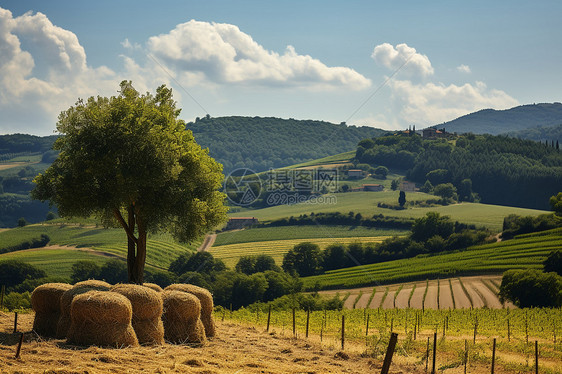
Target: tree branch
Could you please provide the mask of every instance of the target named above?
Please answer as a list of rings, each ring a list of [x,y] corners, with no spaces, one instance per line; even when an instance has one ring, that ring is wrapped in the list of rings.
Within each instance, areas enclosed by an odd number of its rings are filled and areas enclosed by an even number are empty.
[[[136,245],[138,241],[136,237],[135,239],[134,233],[131,230],[130,228],[125,221],[120,212],[118,209],[114,209],[114,215],[115,217],[119,222],[125,230],[128,237],[129,237]]]

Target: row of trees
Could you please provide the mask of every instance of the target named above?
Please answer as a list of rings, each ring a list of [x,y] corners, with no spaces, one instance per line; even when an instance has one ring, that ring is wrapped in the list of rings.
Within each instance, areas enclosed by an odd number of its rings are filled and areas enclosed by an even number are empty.
[[[336,212],[304,214],[296,217],[292,216],[288,218],[283,218],[272,221],[268,223],[260,224],[259,227],[297,226],[305,225],[333,225],[356,226],[373,227],[399,229],[409,229],[412,225],[414,220],[410,218],[402,218],[385,216],[381,214],[376,214],[370,217],[365,217],[360,213],[355,213],[351,211],[347,213]]]
[[[476,230],[474,226],[470,226],[452,221],[447,217],[434,212],[429,212],[426,216],[415,220],[412,226],[410,235],[406,237],[396,237],[387,239],[381,243],[353,243],[348,245],[338,244],[330,245],[323,252],[316,244],[304,242],[296,245],[284,256],[282,268],[287,272],[304,276],[308,276],[320,274],[325,271],[367,264],[383,262],[404,258],[414,257],[420,254],[433,253],[462,249],[484,242],[490,234],[486,229]]]

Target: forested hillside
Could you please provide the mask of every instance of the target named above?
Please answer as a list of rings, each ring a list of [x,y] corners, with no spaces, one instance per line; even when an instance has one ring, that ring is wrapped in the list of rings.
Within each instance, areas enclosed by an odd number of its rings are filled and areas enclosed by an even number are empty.
[[[472,193],[476,191],[483,203],[496,204],[541,209],[549,209],[548,198],[560,191],[562,184],[562,154],[559,149],[536,142],[500,136],[470,134],[448,139],[423,139],[418,136],[407,136],[401,134],[370,139],[366,139],[360,142],[356,154],[356,161],[374,165],[382,165],[407,170],[407,178],[422,185],[428,180],[431,186],[452,183],[459,193],[459,197],[472,198]]]
[[[226,173],[236,168],[243,167],[249,168],[257,172],[291,165],[351,150],[355,148],[358,141],[367,137],[377,137],[386,131],[369,127],[348,126],[344,124],[334,124],[322,121],[253,117],[222,117],[216,118],[206,117],[187,124],[187,128],[193,131],[196,140],[201,146],[209,148],[211,156],[223,164]]]
[[[562,141],[562,120],[560,125],[554,126],[540,126],[517,131],[509,132],[503,134],[515,138],[525,139],[544,142],[547,141],[551,143],[554,142],[554,143]]]
[[[438,125],[432,126],[439,129],[444,128],[449,132],[482,134],[486,133],[496,135],[508,132],[518,131],[539,126],[553,126],[562,124],[562,103],[548,103],[524,105],[505,110],[497,110],[489,109],[478,111]]]

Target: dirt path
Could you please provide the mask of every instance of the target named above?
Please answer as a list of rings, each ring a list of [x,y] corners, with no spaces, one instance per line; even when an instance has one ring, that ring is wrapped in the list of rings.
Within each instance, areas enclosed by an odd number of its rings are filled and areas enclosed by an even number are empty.
[[[357,303],[355,307],[357,309],[363,309],[369,306],[367,304],[370,298],[372,291],[370,292],[364,292]]]
[[[379,308],[385,291],[386,290],[382,287],[378,287],[371,303],[369,306],[369,308],[374,309]]]
[[[394,307],[394,297],[396,293],[396,290],[392,290],[394,291],[389,291],[387,296],[382,305],[382,308],[385,309],[393,309]]]
[[[198,247],[198,252],[202,252],[206,251],[210,248],[211,248],[215,241],[217,236],[217,234],[207,234],[203,242],[199,248]]]
[[[403,309],[408,307],[408,300],[413,287],[414,286],[406,287],[405,285],[396,297],[396,308]]]
[[[455,299],[455,304],[457,309],[461,309],[465,308],[468,309],[472,306],[471,305],[470,301],[464,292],[458,279],[452,279],[451,282]]]
[[[487,308],[498,309],[502,308],[502,305],[499,300],[497,294],[492,292],[482,281],[478,282],[473,282],[474,287],[478,290],[479,294],[483,296],[486,301]]]
[[[447,279],[440,281],[439,289],[439,308],[445,310],[454,308],[453,299],[453,295],[451,294],[451,290]]]
[[[437,282],[435,279],[434,281],[430,281],[429,284],[424,304],[424,308],[427,309],[433,309],[437,310],[438,308],[437,299],[437,295],[438,289]]]
[[[425,282],[423,283],[418,283],[415,289],[410,302],[410,306],[411,308],[422,309],[423,296],[426,288],[426,286]]]
[[[358,295],[357,293],[353,293],[349,295],[344,304],[344,308],[351,309],[352,309],[356,299],[357,299]]]
[[[30,332],[32,324],[33,314],[19,315],[20,331],[27,332],[20,359],[14,359],[14,354],[20,334],[11,334],[13,315],[0,313],[0,372],[4,374],[27,373],[49,373],[53,374],[74,373],[197,373],[201,374],[232,373],[355,373],[380,372],[382,363],[378,360],[361,356],[363,345],[354,348],[353,344],[346,345],[345,353],[340,352],[338,347],[332,344],[321,345],[313,336],[310,340],[294,339],[279,329],[274,329],[268,334],[261,328],[218,321],[218,336],[199,349],[186,346],[165,344],[161,346],[117,349],[105,349],[97,347],[80,348],[68,346],[61,340],[47,340],[39,339]],[[412,373],[411,369],[398,363],[393,363],[392,372]]]

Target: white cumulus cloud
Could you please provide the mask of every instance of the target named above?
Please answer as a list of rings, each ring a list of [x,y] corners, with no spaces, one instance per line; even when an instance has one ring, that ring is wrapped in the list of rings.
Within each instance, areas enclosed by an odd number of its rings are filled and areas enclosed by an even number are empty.
[[[402,72],[414,77],[422,78],[430,76],[434,74],[434,70],[428,57],[425,55],[418,53],[415,48],[411,47],[404,43],[396,45],[395,47],[388,43],[383,43],[375,47],[371,56],[377,63],[392,70],[396,70],[403,66]]]
[[[168,33],[149,38],[146,49],[165,65],[179,74],[186,72],[204,77],[212,83],[269,86],[286,86],[306,88],[334,88],[341,87],[357,90],[370,87],[371,81],[351,68],[343,67],[328,67],[319,60],[307,55],[298,54],[292,46],[288,46],[283,54],[268,50],[259,44],[249,35],[243,32],[236,25],[202,22],[193,20],[178,25]]]
[[[92,68],[87,65],[86,54],[74,33],[56,26],[42,13],[27,13],[15,18],[10,11],[0,8],[0,111],[3,117],[0,123],[0,133],[16,132],[51,133],[55,129],[56,116],[74,102],[79,96],[83,97],[107,91],[110,86],[115,91],[114,72],[105,67]]]
[[[416,84],[406,80],[397,80],[390,83],[393,99],[397,102],[400,109],[400,116],[405,122],[427,126],[447,121],[472,112],[486,108],[501,109],[511,108],[518,105],[518,101],[503,91],[489,88],[482,81],[471,84],[467,83],[460,86],[452,84],[447,85],[432,83]]]
[[[469,66],[467,65],[462,64],[456,68],[457,70],[458,71],[463,73],[467,73],[467,74],[471,73],[471,70]]]

